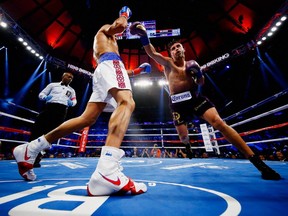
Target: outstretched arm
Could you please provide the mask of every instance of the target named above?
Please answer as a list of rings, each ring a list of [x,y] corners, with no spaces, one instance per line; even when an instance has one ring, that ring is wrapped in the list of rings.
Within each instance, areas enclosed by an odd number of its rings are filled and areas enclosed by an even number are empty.
[[[147,32],[144,26],[139,22],[134,22],[130,27],[130,33],[133,35],[137,34],[136,35],[140,36],[140,40],[147,54],[158,63],[164,66],[165,67],[170,67],[170,58],[164,56],[155,50],[154,46],[151,44],[147,34]]]

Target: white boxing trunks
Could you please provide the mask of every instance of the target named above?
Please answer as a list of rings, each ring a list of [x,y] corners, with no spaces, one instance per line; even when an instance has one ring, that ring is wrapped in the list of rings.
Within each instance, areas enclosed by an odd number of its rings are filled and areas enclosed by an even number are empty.
[[[121,59],[117,54],[110,52],[101,55],[98,61],[98,65],[93,75],[93,85],[92,89],[93,91],[89,100],[89,102],[103,102],[107,103],[106,108],[105,106],[104,112],[113,112],[117,106],[117,104],[115,100],[109,92],[109,90],[113,88],[122,89],[126,89],[132,91],[129,77],[124,65]]]

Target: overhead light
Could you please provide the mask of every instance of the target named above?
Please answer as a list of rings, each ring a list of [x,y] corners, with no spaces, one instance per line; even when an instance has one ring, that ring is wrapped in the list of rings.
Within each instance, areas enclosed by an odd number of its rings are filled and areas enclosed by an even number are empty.
[[[280,26],[282,23],[283,22],[278,22],[274,25],[276,26]]]
[[[153,82],[149,80],[139,80],[135,82],[134,85],[134,86],[145,87],[152,86],[153,84]]]
[[[269,32],[267,35],[268,37],[269,35],[269,37],[273,35],[273,32]]]
[[[284,17],[280,17],[282,18],[279,20],[284,21],[288,18],[286,16],[282,16]]]
[[[268,38],[266,37],[271,37],[279,28],[287,18],[286,16],[282,16],[282,17],[278,19],[274,19],[276,20],[270,24],[269,27],[265,27],[262,29],[266,30],[266,29],[268,30],[262,33],[260,34],[262,35],[258,35],[257,44],[258,45],[262,44],[261,40],[264,41]]]
[[[158,83],[159,87],[160,86],[168,85],[168,81],[166,80],[159,80]]]
[[[8,26],[6,22],[2,21],[1,20],[0,24],[3,28],[7,28],[7,26]]]

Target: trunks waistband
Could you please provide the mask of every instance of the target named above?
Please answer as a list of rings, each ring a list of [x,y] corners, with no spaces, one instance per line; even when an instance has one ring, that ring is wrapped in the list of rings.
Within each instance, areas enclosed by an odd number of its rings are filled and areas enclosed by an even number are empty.
[[[102,61],[103,62],[109,60],[118,60],[122,61],[121,57],[115,53],[113,52],[109,52],[102,54],[97,61],[99,65]]]
[[[181,93],[175,94],[170,96],[171,100],[172,103],[176,103],[184,101],[189,100],[192,98],[191,92],[190,91],[186,91]]]

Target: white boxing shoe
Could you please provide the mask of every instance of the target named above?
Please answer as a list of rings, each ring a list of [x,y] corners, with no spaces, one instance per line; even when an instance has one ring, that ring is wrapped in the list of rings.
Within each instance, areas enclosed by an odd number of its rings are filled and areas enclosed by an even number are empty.
[[[101,155],[98,162],[97,167],[91,177],[87,186],[87,192],[89,196],[97,196],[117,194],[130,194],[135,195],[145,193],[147,190],[147,186],[143,183],[137,183],[122,173],[123,167],[120,166],[120,159],[125,155],[124,151],[118,148],[113,147],[109,146],[102,147]]]
[[[93,196],[114,195],[112,194],[118,195],[122,195],[127,194],[136,195],[144,193],[147,191],[147,186],[143,183],[137,183],[135,182],[130,178],[126,176],[121,172],[119,171],[107,176],[104,175],[97,171],[96,170],[90,179],[89,182],[87,186],[87,192],[89,196]]]
[[[18,170],[21,176],[26,180],[34,181],[36,178],[36,176],[33,170],[33,165],[35,160],[37,156],[38,155],[34,153],[29,150],[28,145],[29,144],[23,144],[14,148],[13,153],[14,157],[17,162],[18,168]]]
[[[18,146],[14,148],[13,153],[14,157],[17,162],[19,172],[22,177],[26,180],[34,181],[36,178],[36,176],[33,170],[33,166],[36,158],[39,152],[45,149],[46,149],[50,148],[50,144],[49,144],[44,136],[44,135],[26,144],[23,144]]]

